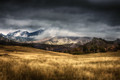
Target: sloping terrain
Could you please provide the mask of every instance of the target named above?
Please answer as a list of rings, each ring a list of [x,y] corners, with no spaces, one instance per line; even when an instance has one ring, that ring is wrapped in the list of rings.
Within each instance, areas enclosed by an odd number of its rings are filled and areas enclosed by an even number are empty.
[[[14,46],[5,46],[1,45],[0,48],[0,80],[119,80],[120,78],[120,51],[116,52],[99,53],[95,54],[90,53],[92,54],[77,55],[73,55],[66,53],[60,53],[49,51],[45,51],[43,50],[26,47]]]
[[[52,51],[61,52],[74,54],[78,54],[91,53],[97,53],[102,52],[115,51],[120,50],[120,39],[118,39],[114,41],[107,41],[103,39],[99,38],[94,38],[91,40],[90,38],[86,37],[80,37],[82,38],[78,37],[58,37],[58,38],[56,37],[50,40],[46,40],[49,41],[51,42],[52,40],[52,43],[56,43],[55,44],[60,42],[61,44],[61,40],[63,42],[70,42],[71,43],[66,44],[58,45],[59,44],[55,45],[49,44],[44,43],[44,40],[43,43],[38,43],[40,42],[36,43],[32,42],[33,43],[29,42],[31,43],[22,43],[13,41],[7,38],[3,35],[1,33],[0,38],[0,44],[5,45],[10,45],[23,46],[32,47],[45,50]],[[72,43],[70,41],[72,40],[73,42],[75,41],[76,43]],[[82,41],[81,43],[79,42]]]
[[[59,45],[72,44],[76,44],[83,45],[91,41],[93,39],[90,37],[54,37],[50,39],[42,42],[42,43],[52,45]]]

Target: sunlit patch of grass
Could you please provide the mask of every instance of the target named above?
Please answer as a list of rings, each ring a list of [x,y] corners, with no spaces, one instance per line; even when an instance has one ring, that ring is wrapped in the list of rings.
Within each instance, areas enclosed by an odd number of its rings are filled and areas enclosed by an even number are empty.
[[[119,80],[120,78],[120,59],[119,52],[111,53],[110,52],[106,53],[91,54],[81,55],[73,55],[61,53],[52,52],[48,51],[40,50],[31,48],[27,48],[26,46],[25,50],[24,47],[12,47],[12,50],[14,50],[14,48],[19,48],[23,49],[23,51],[17,50],[17,53],[13,51],[14,52],[9,52],[7,53],[9,56],[4,55],[0,56],[0,80]],[[4,54],[6,49],[11,48],[6,46],[5,51],[4,48],[1,52],[0,50],[0,54]],[[26,50],[27,49],[27,52]]]

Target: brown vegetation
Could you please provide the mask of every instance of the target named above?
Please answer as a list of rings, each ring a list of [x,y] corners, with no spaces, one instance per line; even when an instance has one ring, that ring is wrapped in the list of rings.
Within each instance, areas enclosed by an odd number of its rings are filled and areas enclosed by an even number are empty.
[[[119,80],[120,78],[120,51],[116,52],[98,53],[94,54],[76,55],[67,54],[54,52],[41,50],[32,48],[15,46],[0,46],[0,80]]]

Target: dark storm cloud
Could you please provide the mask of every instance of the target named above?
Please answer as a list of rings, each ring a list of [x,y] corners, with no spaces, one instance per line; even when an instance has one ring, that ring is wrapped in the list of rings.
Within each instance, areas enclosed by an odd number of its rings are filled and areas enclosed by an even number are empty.
[[[0,28],[3,29],[25,29],[36,30],[40,28],[49,28],[51,31],[56,32],[52,30],[54,29],[57,32],[62,30],[62,31],[66,32],[70,31],[71,32],[76,32],[76,35],[90,36],[103,37],[114,35],[113,37],[120,37],[118,34],[119,32],[120,22],[120,14],[119,10],[120,6],[120,1],[116,0],[1,0],[0,3]]]
[[[70,6],[68,7],[72,6],[72,7],[76,6],[79,7],[77,6],[84,7],[88,7],[86,8],[90,7],[95,8],[100,7],[98,8],[102,7],[100,8],[104,7],[104,10],[106,8],[113,9],[117,8],[119,6],[120,2],[119,0],[2,0],[0,1],[1,5],[0,6],[3,7],[9,7],[9,9],[12,5],[14,9],[16,7],[14,6],[21,7],[37,7],[35,8],[39,7],[37,8],[42,7],[48,7],[63,6]]]

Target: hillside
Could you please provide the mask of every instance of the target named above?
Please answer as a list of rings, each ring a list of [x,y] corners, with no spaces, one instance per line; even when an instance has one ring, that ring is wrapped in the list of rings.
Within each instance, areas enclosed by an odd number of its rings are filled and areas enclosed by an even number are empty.
[[[0,48],[0,80],[41,80],[119,80],[120,78],[120,51],[116,52],[109,52],[105,54],[103,53],[94,54],[76,55],[67,54],[63,53],[59,53],[50,51],[46,51],[38,49],[26,47],[14,46],[5,46],[1,45]]]
[[[48,40],[44,39],[47,40],[44,42],[44,40],[41,43],[37,42],[38,43],[34,42],[26,43],[16,42],[13,40],[11,40],[7,38],[3,35],[1,33],[0,38],[0,44],[5,45],[10,45],[23,46],[36,48],[50,51],[61,52],[75,54],[79,54],[83,53],[81,54],[88,53],[94,53],[105,52],[112,51],[110,52],[120,50],[120,39],[118,39],[114,41],[107,41],[101,38],[94,38],[92,39],[88,37],[57,37],[46,39]],[[23,37],[22,39],[24,39]]]
[[[61,45],[72,44],[76,44],[83,45],[91,41],[93,39],[89,37],[54,37],[52,38],[51,38],[48,40],[42,42],[42,43],[52,45]]]
[[[113,52],[119,50],[120,50],[120,40],[119,39],[114,41],[107,41],[103,39],[99,38],[93,38],[92,40],[83,45],[82,45],[78,43],[73,44],[59,45],[52,45],[48,44],[50,45],[46,44],[36,44],[38,43],[34,44],[33,48],[34,47],[37,48],[51,51],[62,52],[74,54],[78,54],[91,53],[107,52],[110,52],[108,51]]]
[[[73,54],[78,54],[91,53],[107,52],[110,52],[108,51],[113,52],[119,50],[120,50],[120,46],[119,42],[113,41],[107,41],[103,39],[99,38],[93,38],[92,40],[84,45],[78,45],[69,49],[67,49],[63,52],[65,52]]]

